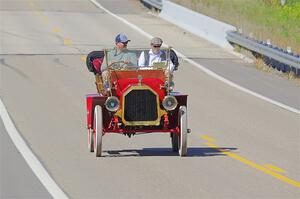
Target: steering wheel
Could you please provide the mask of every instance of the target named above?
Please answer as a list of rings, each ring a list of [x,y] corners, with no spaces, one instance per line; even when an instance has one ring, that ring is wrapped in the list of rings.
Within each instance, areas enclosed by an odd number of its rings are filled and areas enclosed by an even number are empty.
[[[121,69],[128,65],[128,63],[122,60],[120,61],[111,62],[108,66],[108,68],[112,69],[112,67],[114,69]],[[121,62],[123,66],[120,66]],[[116,66],[115,66],[113,65],[116,65]],[[115,67],[114,68],[113,67],[114,66]],[[119,64],[117,65],[116,64]]]

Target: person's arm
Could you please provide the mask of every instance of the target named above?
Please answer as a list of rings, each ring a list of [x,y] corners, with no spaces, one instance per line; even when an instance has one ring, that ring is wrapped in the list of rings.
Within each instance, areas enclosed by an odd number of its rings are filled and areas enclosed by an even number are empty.
[[[102,73],[107,70],[107,64],[105,58],[104,61],[102,65],[101,70]]]
[[[137,56],[135,52],[130,52],[128,55],[129,61],[129,65],[133,66],[137,66],[138,62],[137,64]]]
[[[139,58],[138,62],[138,66],[143,67],[145,66],[145,60],[144,51],[142,51]]]
[[[106,51],[103,63],[101,69],[102,73],[107,70],[107,66],[110,64],[108,60],[111,60],[112,52],[113,51]]]
[[[168,65],[170,71],[173,72],[175,68],[175,66],[171,60],[170,61],[169,67]]]

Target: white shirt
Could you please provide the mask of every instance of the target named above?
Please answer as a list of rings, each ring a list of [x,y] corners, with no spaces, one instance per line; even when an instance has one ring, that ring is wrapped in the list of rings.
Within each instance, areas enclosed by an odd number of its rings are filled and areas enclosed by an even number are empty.
[[[158,54],[154,54],[151,48],[149,51],[149,64],[148,66],[153,66],[153,63],[161,62],[166,62],[166,60],[164,61],[162,61],[161,57],[161,53],[162,55],[163,53],[161,50]],[[144,50],[140,55],[138,62],[138,65],[141,67],[147,67],[145,64],[146,60],[145,59]],[[174,65],[170,60],[170,70],[173,71],[174,67]]]

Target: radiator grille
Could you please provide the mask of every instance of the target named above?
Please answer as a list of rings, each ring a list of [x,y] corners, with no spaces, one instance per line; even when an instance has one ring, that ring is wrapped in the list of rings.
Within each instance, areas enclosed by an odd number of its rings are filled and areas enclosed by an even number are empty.
[[[154,121],[158,119],[157,106],[156,95],[152,92],[149,90],[132,90],[125,96],[125,100],[124,115],[126,121]]]

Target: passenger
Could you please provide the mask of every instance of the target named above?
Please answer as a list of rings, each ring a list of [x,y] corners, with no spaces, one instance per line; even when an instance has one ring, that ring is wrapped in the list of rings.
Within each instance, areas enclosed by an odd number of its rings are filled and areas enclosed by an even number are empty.
[[[155,37],[150,41],[151,49],[147,51],[143,51],[140,55],[138,62],[138,65],[141,67],[153,66],[154,63],[160,62],[164,62],[167,60],[167,56],[165,51],[161,50],[161,46],[163,42],[161,38]],[[177,70],[178,64],[178,59],[176,54],[171,48],[170,56],[171,60],[170,67],[170,71],[172,72],[175,70]]]

